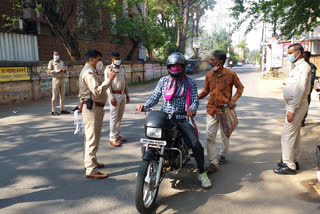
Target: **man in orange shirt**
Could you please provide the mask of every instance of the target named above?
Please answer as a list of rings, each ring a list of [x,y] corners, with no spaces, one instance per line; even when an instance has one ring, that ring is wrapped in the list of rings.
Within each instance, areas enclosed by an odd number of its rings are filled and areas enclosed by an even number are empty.
[[[218,162],[216,144],[215,140],[219,126],[219,122],[218,113],[223,106],[227,105],[231,108],[235,108],[237,100],[241,97],[244,87],[240,81],[236,73],[228,69],[223,67],[226,60],[226,55],[224,52],[217,50],[210,57],[210,62],[212,69],[206,74],[204,88],[198,96],[199,100],[204,98],[210,93],[207,106],[207,131],[208,153],[210,164],[207,170],[213,172],[218,169],[218,164],[225,164],[225,157],[228,151],[229,139],[224,133],[220,128],[221,137],[222,135],[223,149],[219,152],[220,158]],[[232,89],[234,85],[237,89],[235,94],[232,98]]]

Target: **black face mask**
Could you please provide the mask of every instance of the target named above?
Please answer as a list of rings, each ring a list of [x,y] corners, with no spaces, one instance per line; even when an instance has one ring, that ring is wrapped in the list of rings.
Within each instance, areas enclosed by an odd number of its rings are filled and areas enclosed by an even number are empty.
[[[185,71],[184,70],[178,73],[173,73],[169,72],[169,74],[172,78],[176,79],[180,79],[181,78],[185,75]]]

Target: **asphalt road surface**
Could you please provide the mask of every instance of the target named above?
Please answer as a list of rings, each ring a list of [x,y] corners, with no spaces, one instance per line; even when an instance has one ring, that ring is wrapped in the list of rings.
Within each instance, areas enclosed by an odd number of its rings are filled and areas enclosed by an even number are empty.
[[[114,148],[108,143],[109,119],[109,107],[105,107],[106,111],[99,150],[97,155],[100,162],[106,165],[101,171],[110,175],[106,180],[91,180],[85,178],[83,166],[83,134],[74,135],[73,115],[50,116],[50,97],[42,102],[4,108],[0,112],[0,214],[50,214],[63,213],[68,214],[137,213],[134,203],[134,193],[137,169],[141,161],[141,155],[139,139],[144,136],[143,126],[145,114],[136,114],[135,109],[136,104],[146,102],[157,82],[143,85],[130,87],[131,103],[127,105],[121,128],[121,135],[129,140],[119,148]],[[280,157],[280,137],[284,115],[284,103],[282,98],[281,81],[275,80],[261,80],[254,66],[248,65],[234,68],[245,87],[244,94],[237,103],[237,110],[239,125],[230,139],[230,151],[227,164],[220,167],[218,172],[209,175],[213,185],[212,189],[202,190],[195,171],[185,171],[176,175],[168,175],[161,184],[155,213],[195,213],[199,214],[224,213],[240,213],[253,214],[262,213],[311,214],[320,213],[319,199],[308,196],[308,181],[314,177],[315,169],[314,150],[306,146],[302,151],[301,169],[298,175],[292,176],[275,175],[272,171]],[[320,109],[316,94],[314,94],[305,130],[302,135],[302,144],[307,145],[318,140],[316,129],[320,120],[318,113]],[[200,104],[196,119],[200,132],[201,144],[206,148],[205,120],[207,99],[203,99]],[[199,92],[203,87],[205,73],[190,76],[196,80]],[[65,102],[70,111],[77,103],[77,99],[70,99]],[[218,143],[220,143],[220,136],[218,132]]]

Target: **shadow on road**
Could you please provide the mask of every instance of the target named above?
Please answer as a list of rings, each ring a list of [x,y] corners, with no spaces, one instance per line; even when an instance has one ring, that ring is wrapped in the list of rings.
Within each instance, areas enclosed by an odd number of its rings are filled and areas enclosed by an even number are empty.
[[[155,213],[187,213],[199,209],[210,200],[215,199],[222,200],[225,195],[236,192],[243,188],[245,183],[259,183],[264,181],[262,175],[266,172],[271,172],[281,157],[280,139],[283,122],[277,122],[284,117],[284,109],[280,109],[279,106],[283,106],[283,102],[281,99],[267,98],[262,98],[243,96],[238,102],[237,112],[239,120],[239,125],[233,134],[230,140],[230,151],[227,157],[228,161],[225,165],[219,167],[219,172],[208,174],[214,186],[209,190],[205,190],[200,187],[200,183],[197,179],[197,173],[192,172],[169,176],[171,187],[177,189],[174,193],[168,196],[168,194],[160,191],[160,196],[157,203],[158,207]],[[197,123],[201,132],[200,137],[202,143],[206,149],[205,119],[206,115],[206,111],[200,111],[197,116]],[[302,159],[301,163],[306,170],[315,167],[315,163],[309,164],[303,159],[308,159],[309,155],[306,151],[302,151]],[[285,206],[273,200],[268,201],[260,200],[261,204],[270,204],[270,206]],[[200,109],[204,107],[207,101],[205,100],[200,103]],[[305,145],[305,136],[309,134],[307,132],[302,135],[302,141]],[[217,144],[221,143],[219,132],[217,138]],[[267,191],[271,191],[273,187],[265,187]],[[242,204],[241,198],[234,203]],[[247,200],[245,197],[242,203],[247,204]],[[254,202],[259,207],[258,202]]]
[[[131,98],[131,103],[127,105],[125,115],[121,125],[122,134],[129,140],[120,148],[111,147],[108,142],[109,112],[106,111],[101,140],[98,155],[98,160],[107,166],[101,171],[108,173],[110,177],[105,180],[89,180],[85,178],[83,166],[83,135],[73,135],[73,115],[54,117],[48,116],[48,105],[26,109],[17,115],[4,117],[0,121],[0,135],[1,139],[0,150],[1,173],[0,178],[0,189],[6,195],[1,195],[0,204],[0,210],[28,202],[47,202],[45,203],[33,203],[31,207],[23,207],[24,213],[33,213],[37,208],[40,214],[59,206],[63,213],[81,204],[89,203],[94,205],[103,204],[96,212],[132,212],[122,211],[123,207],[130,207],[130,211],[134,210],[134,193],[135,175],[141,160],[139,138],[144,137],[143,126],[145,115],[135,115],[135,105],[146,101],[157,82],[140,87],[131,87],[135,94]],[[247,204],[254,203],[258,206],[286,206],[276,200],[266,199],[258,195],[256,200],[244,198],[240,198],[236,201],[227,198],[228,194],[242,190],[247,183],[256,184],[264,181],[263,174],[272,170],[280,157],[280,137],[284,112],[284,105],[281,99],[247,96],[243,96],[238,102],[237,112],[239,120],[239,125],[233,134],[230,141],[230,150],[227,164],[220,167],[218,172],[209,175],[214,187],[208,190],[203,190],[197,178],[197,173],[192,171],[185,171],[177,175],[168,175],[161,185],[157,205],[156,213],[187,213],[199,209],[213,200],[228,200],[235,204]],[[206,149],[206,112],[205,108],[207,99],[201,101],[196,119],[200,133],[200,140]],[[308,162],[311,150],[302,150],[302,170],[310,169],[315,166],[315,162]],[[302,141],[305,147],[317,140],[311,133],[311,129],[303,132]],[[203,77],[196,79],[199,92],[202,88]],[[265,192],[272,192],[271,185],[263,187]],[[308,123],[308,126],[315,128],[320,122]],[[219,145],[220,134],[216,139]],[[157,108],[161,106],[160,101]]]

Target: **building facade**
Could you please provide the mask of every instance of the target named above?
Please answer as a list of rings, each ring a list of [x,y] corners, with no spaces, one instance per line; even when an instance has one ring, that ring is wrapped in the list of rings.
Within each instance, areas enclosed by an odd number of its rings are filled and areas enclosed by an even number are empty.
[[[310,51],[311,55],[310,62],[316,65],[316,66],[320,71],[320,26],[313,32],[307,33],[301,37],[295,38],[291,41],[279,41],[277,38],[273,37],[267,39],[267,43],[265,47],[265,54],[264,58],[265,62],[265,71],[275,76],[283,74],[287,74],[290,70],[291,66],[287,58],[287,54],[288,48],[291,44],[295,43],[299,43],[303,46],[305,51]],[[317,76],[319,76],[319,71],[318,72]]]
[[[62,41],[55,35],[47,21],[39,12],[34,11],[31,7],[25,6],[20,13],[19,19],[12,25],[6,28],[2,27],[7,23],[6,17],[13,17],[17,15],[17,11],[12,10],[12,0],[0,0],[0,61],[48,61],[52,59],[52,54],[53,50],[59,51],[61,58],[66,61],[71,59]],[[93,29],[95,33],[92,35],[92,29],[88,28],[88,34],[84,33],[78,36],[78,40],[81,59],[83,59],[83,55],[87,49],[96,49],[102,52],[103,58],[108,59],[111,57],[111,53],[115,51],[119,52],[124,60],[126,58],[132,47],[132,42],[124,34],[120,44],[113,41],[110,36],[112,30],[108,23],[116,21],[116,19],[109,14],[104,14],[100,11],[96,12],[100,14],[97,20],[97,28]],[[70,17],[69,25],[83,25],[85,24],[79,15],[81,13],[78,9],[82,0],[71,0],[66,2],[65,7],[76,7]],[[145,60],[145,55],[146,53],[143,47],[136,47],[131,59],[134,61],[139,59]],[[24,2],[33,2],[31,0]]]

